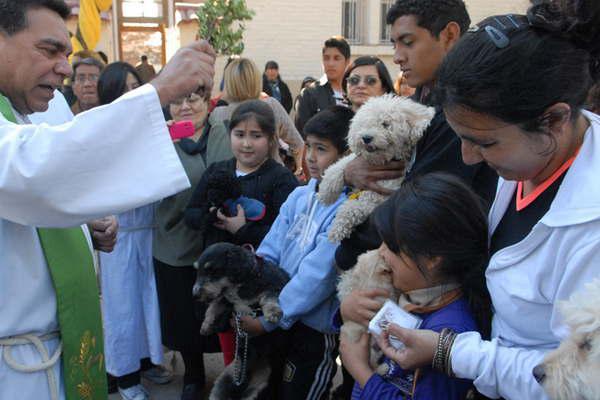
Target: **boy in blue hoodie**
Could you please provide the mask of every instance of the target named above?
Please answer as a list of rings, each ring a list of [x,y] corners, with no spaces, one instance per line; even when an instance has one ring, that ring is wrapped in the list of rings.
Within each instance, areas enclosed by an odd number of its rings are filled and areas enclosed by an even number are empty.
[[[347,197],[344,193],[333,205],[324,205],[317,198],[318,186],[326,169],[344,155],[347,150],[346,138],[353,112],[346,107],[334,106],[317,114],[308,121],[304,128],[306,139],[306,160],[311,178],[307,185],[295,189],[281,207],[279,215],[257,251],[257,255],[277,264],[289,274],[291,279],[281,292],[279,302],[284,315],[278,324],[272,324],[261,318],[242,317],[241,327],[253,336],[277,330],[273,338],[273,346],[277,347],[276,359],[271,361],[273,368],[268,398],[288,399],[326,399],[336,368],[335,359],[338,353],[338,339],[331,325],[332,317],[339,305],[336,295],[337,271],[334,263],[336,244],[329,241],[327,235],[337,209]]]

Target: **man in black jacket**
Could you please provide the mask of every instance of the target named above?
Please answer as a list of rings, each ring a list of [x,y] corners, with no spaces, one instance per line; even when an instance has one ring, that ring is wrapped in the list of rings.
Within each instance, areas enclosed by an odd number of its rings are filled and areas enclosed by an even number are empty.
[[[469,27],[470,21],[463,0],[397,0],[388,12],[387,23],[391,25],[391,40],[395,48],[394,61],[403,71],[409,85],[418,89],[412,99],[436,108],[436,113],[430,125],[417,145],[414,162],[410,165],[405,166],[396,161],[382,167],[372,167],[358,158],[345,169],[345,178],[348,184],[357,188],[385,192],[376,182],[382,179],[398,178],[406,167],[406,179],[431,172],[446,172],[459,176],[482,197],[487,207],[491,205],[495,192],[497,176],[484,162],[471,167],[462,162],[460,140],[448,124],[441,108],[436,105],[431,95],[436,78],[437,70],[447,53]],[[368,250],[378,247],[381,242],[376,233],[366,223],[357,228],[351,237],[343,241],[336,252],[336,262],[341,269],[350,269],[355,265],[357,256]]]
[[[279,101],[288,113],[291,111],[292,105],[292,97],[288,85],[280,78],[278,62],[272,61],[268,61],[265,66],[265,71],[263,74],[263,90],[265,93]]]
[[[350,62],[350,47],[347,41],[341,36],[335,36],[325,41],[322,51],[322,59],[325,76],[318,82],[313,85],[302,90],[298,100],[295,118],[295,123],[298,130],[302,135],[304,125],[309,119],[320,111],[334,105],[345,105],[343,93],[342,82],[346,67]]]

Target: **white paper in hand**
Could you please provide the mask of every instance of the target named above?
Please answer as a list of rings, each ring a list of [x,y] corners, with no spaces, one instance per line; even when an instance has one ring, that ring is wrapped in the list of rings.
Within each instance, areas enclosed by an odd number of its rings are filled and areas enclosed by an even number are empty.
[[[391,301],[387,300],[379,311],[369,323],[369,332],[376,335],[381,335],[384,329],[385,331],[391,322],[403,328],[412,329],[417,329],[421,325],[422,319],[407,312]],[[402,342],[395,337],[390,335],[389,338],[390,343],[394,348],[398,349],[404,346]]]

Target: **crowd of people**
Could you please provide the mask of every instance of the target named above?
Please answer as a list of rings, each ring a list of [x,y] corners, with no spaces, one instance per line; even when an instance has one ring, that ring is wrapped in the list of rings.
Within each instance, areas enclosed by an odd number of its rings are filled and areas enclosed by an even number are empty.
[[[600,83],[600,8],[593,0],[573,1],[534,0],[526,15],[498,15],[473,24],[462,0],[395,0],[386,15],[399,74],[395,81],[382,60],[374,56],[351,57],[351,46],[339,35],[323,41],[321,79],[306,78],[295,100],[280,74],[277,61],[267,61],[263,73],[249,57],[231,57],[225,69],[220,93],[213,93],[215,51],[203,40],[181,48],[157,75],[145,55],[137,67],[86,51],[73,55],[65,22],[70,10],[63,0],[0,0],[0,264],[0,399],[104,399],[115,391],[125,400],[149,400],[142,378],[161,384],[170,382],[173,374],[162,366],[165,349],[180,352],[185,368],[181,400],[201,399],[207,394],[204,353],[222,353],[225,366],[235,359],[235,334],[230,327],[217,335],[200,335],[205,309],[192,295],[197,273],[193,264],[210,244],[224,242],[252,247],[257,256],[277,265],[291,277],[278,297],[283,316],[276,324],[261,316],[239,315],[239,328],[255,338],[264,337],[273,348],[267,360],[273,371],[259,399],[544,399],[543,378],[532,369],[568,334],[557,305],[600,275],[595,256],[600,250],[600,191],[594,171],[600,170]],[[358,156],[344,168],[345,190],[333,204],[322,203],[318,188],[326,169],[348,153],[347,136],[354,116],[369,99],[385,95],[407,96],[436,110],[408,165],[398,160],[373,167]],[[369,361],[370,335],[366,332],[356,343],[338,332],[344,320],[367,326],[390,294],[383,289],[355,290],[340,303],[335,292],[341,270],[352,270],[361,254],[376,249],[386,265],[401,308],[422,320],[418,330],[391,324],[377,340],[387,372],[378,374]],[[370,190],[390,196],[351,236],[336,244],[327,238],[339,205],[351,200],[350,191]],[[227,210],[210,202],[211,189],[237,190],[237,202]],[[168,129],[185,122],[194,126],[188,137],[172,139]],[[377,182],[404,176],[403,187],[391,194]],[[332,389],[338,355],[342,361],[343,384]],[[400,351],[391,344],[391,335],[405,344]]]

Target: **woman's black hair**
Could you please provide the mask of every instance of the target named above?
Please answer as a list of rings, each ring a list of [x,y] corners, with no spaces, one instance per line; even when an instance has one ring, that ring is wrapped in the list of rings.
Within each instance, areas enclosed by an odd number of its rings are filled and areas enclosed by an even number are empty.
[[[390,250],[396,253],[402,252],[416,262],[417,266],[422,265],[424,259],[440,258],[436,274],[461,284],[464,295],[470,306],[480,330],[485,337],[490,334],[491,310],[491,303],[485,280],[485,270],[489,260],[487,219],[478,196],[457,177],[443,173],[430,173],[405,181],[400,189],[374,211],[372,220],[382,240]],[[429,273],[419,266],[422,274],[428,279]]]
[[[271,107],[266,102],[256,99],[245,101],[239,104],[233,112],[229,123],[230,129],[232,129],[241,123],[250,119],[254,119],[260,127],[262,132],[268,135],[270,140],[274,140],[276,137],[276,125],[274,113]]]
[[[346,92],[347,80],[353,70],[358,67],[363,66],[368,66],[372,65],[375,66],[380,80],[385,93],[394,93],[394,86],[393,81],[387,68],[381,59],[377,57],[373,56],[361,56],[354,60],[346,69],[342,82],[342,88]]]
[[[272,60],[271,61],[267,61],[267,62],[265,65],[265,71],[269,69],[274,69],[279,70],[279,66],[277,62]]]
[[[600,83],[596,83],[590,90],[586,101],[586,108],[590,111],[600,115]]]
[[[560,102],[568,104],[571,109],[571,117],[575,119],[585,102],[588,91],[600,71],[600,2],[593,0],[535,0],[527,15],[504,15],[487,18],[469,30],[447,55],[438,72],[436,96],[448,114],[458,108],[492,116],[511,124],[516,124],[527,132],[548,134],[547,124],[563,116],[546,114],[548,107]]]
[[[136,79],[139,85],[142,85],[142,80],[134,67],[127,63],[123,62],[114,62],[105,67],[98,80],[98,92],[99,100],[101,105],[108,104],[112,102],[121,96],[126,92],[127,80],[127,76],[131,73]]]

